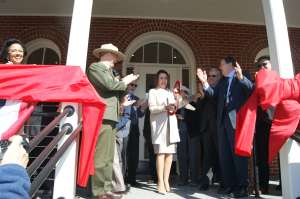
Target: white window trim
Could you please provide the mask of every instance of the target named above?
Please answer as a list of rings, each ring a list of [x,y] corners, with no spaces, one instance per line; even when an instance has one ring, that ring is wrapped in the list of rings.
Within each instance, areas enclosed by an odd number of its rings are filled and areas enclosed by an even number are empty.
[[[254,61],[257,62],[258,59],[263,56],[270,56],[269,48],[265,48],[261,50],[257,53],[257,54]]]
[[[27,55],[25,59],[25,63],[27,63],[28,57],[35,51],[41,48],[48,48],[53,50],[58,54],[59,58],[59,64],[61,60],[61,52],[58,46],[52,41],[48,39],[40,38],[38,39],[36,39],[29,42],[25,44],[27,51]]]
[[[157,42],[161,42],[165,43],[178,50],[186,61],[184,68],[190,68],[190,82],[191,90],[194,92],[196,89],[196,76],[191,74],[196,74],[196,62],[194,54],[191,48],[190,47],[183,39],[176,35],[172,33],[163,31],[151,31],[153,32],[149,32],[142,34],[134,39],[128,46],[125,52],[125,59],[123,63],[123,73],[125,73],[127,67],[128,67],[132,64],[130,61],[132,54],[134,54],[140,47],[150,43]],[[162,64],[156,64],[159,65],[164,65]]]

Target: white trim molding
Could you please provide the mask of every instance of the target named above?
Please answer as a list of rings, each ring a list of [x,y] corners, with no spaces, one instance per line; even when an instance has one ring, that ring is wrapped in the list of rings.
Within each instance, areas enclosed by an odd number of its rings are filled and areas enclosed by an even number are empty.
[[[258,59],[263,56],[270,56],[270,53],[269,48],[265,48],[261,50],[257,53],[257,54],[254,61],[257,62]]]
[[[140,35],[133,40],[128,46],[125,52],[125,59],[123,63],[123,72],[125,72],[126,68],[131,65],[130,64],[130,60],[132,55],[133,54],[142,46],[150,43],[157,42],[162,42],[167,44],[178,50],[181,54],[185,60],[186,64],[184,65],[190,68],[190,77],[191,87],[192,91],[195,91],[196,87],[196,81],[194,77],[196,72],[196,62],[194,54],[190,46],[180,37],[172,33],[163,31],[152,31]]]

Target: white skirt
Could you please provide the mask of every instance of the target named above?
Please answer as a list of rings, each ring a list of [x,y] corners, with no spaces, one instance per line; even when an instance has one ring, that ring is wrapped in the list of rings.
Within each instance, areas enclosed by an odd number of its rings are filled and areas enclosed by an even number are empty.
[[[166,135],[165,135],[163,140],[164,142],[160,144],[153,144],[155,154],[175,154],[176,152],[176,143],[170,143],[170,132],[168,128],[166,133]]]

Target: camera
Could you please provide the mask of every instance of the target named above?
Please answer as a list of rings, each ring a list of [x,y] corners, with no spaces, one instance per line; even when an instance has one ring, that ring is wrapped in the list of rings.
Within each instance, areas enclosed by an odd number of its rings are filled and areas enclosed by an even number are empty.
[[[4,155],[8,148],[11,143],[11,141],[7,140],[0,140],[0,161],[2,160]],[[28,136],[22,135],[21,136],[23,139],[21,143],[22,147],[23,146],[27,153],[29,153],[29,147],[30,149],[29,143],[27,137]]]

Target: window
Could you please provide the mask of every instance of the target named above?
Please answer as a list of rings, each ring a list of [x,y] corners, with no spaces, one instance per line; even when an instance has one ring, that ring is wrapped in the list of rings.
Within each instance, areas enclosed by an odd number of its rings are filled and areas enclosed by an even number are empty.
[[[130,62],[137,63],[151,63],[170,64],[186,64],[186,63],[183,57],[179,52],[178,50],[167,44],[162,42],[151,42],[153,43],[146,44],[135,51],[132,55]]]
[[[187,68],[183,68],[182,71],[182,84],[185,86],[189,88],[190,82],[190,70]]]
[[[52,64],[58,64],[60,63],[58,54],[53,50],[49,48],[40,48],[36,50],[29,55],[27,61],[28,64],[43,64],[47,65]]]
[[[141,47],[132,55],[131,62],[142,63],[143,61],[144,49],[145,48]]]
[[[34,40],[26,44],[26,47],[28,51],[28,54],[25,60],[27,64],[40,64],[51,65],[60,64],[61,59],[61,55],[59,47],[52,41],[47,39],[41,38]]]
[[[171,63],[173,63],[172,58],[172,52],[173,48],[170,46],[164,43],[159,43],[159,63],[173,64]]]
[[[158,43],[151,43],[144,46],[144,63],[158,63],[158,53],[157,55],[158,47]]]

